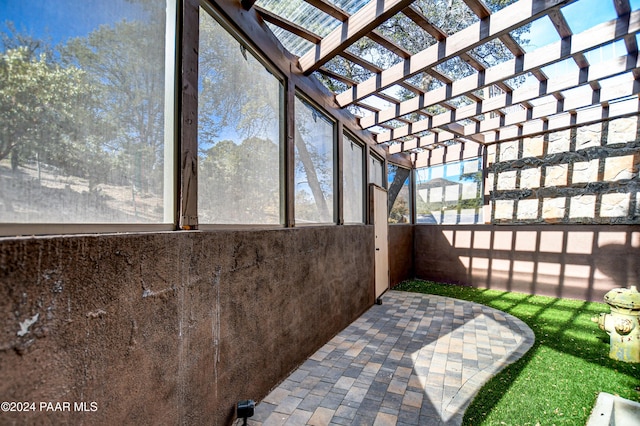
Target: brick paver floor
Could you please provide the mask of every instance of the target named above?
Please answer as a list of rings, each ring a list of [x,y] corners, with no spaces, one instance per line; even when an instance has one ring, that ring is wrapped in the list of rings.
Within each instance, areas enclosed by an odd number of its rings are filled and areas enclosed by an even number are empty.
[[[264,426],[283,425],[375,425],[461,425],[464,411],[483,384],[504,367],[520,358],[533,344],[534,336],[529,327],[517,318],[500,311],[478,304],[438,296],[388,290],[383,297],[383,304],[374,306],[315,353],[256,406],[255,413],[247,424]]]

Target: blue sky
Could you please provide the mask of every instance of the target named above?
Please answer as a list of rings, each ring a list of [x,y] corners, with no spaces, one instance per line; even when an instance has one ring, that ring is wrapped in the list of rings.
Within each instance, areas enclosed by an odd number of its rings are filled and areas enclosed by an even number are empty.
[[[6,31],[5,21],[12,21],[15,25],[18,32],[24,32],[36,38],[49,39],[55,44],[66,41],[69,37],[85,36],[102,24],[111,24],[125,18],[132,20],[141,16],[142,8],[125,0],[0,0],[0,31]]]
[[[616,18],[617,16],[613,4],[613,0],[580,0],[566,6],[561,9],[572,31],[576,34],[582,32],[591,27]],[[550,21],[546,16],[534,22],[531,26],[530,33],[524,36],[530,40],[527,50],[534,50],[541,47],[559,40],[559,37]],[[640,0],[630,0],[632,10],[640,9]]]

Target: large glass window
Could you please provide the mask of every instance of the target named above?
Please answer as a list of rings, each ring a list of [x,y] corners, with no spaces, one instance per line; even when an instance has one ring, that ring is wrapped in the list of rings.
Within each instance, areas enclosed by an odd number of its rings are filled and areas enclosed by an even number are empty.
[[[343,218],[345,223],[364,223],[364,210],[363,205],[364,201],[363,146],[358,143],[345,132],[343,140]]]
[[[199,222],[205,224],[282,224],[281,181],[281,147],[283,88],[281,81],[276,77],[206,11],[201,10],[200,17],[199,80],[199,167],[198,210]]]
[[[410,170],[390,163],[388,165],[388,188],[389,204],[391,208],[388,219],[390,223],[411,223],[410,186]]]
[[[0,223],[173,223],[174,202],[172,129],[174,80],[173,76],[175,4],[162,0],[116,0],[105,2],[77,0],[44,1],[5,0],[0,3],[0,117]]]
[[[297,224],[312,223],[329,223],[334,222],[334,165],[335,127],[333,122],[309,103],[297,96],[295,102],[295,120],[296,124],[295,137],[295,219]]]
[[[416,173],[416,223],[449,224],[469,224],[482,223],[483,192],[482,187],[483,178],[481,157],[469,160],[449,163],[418,169]]]

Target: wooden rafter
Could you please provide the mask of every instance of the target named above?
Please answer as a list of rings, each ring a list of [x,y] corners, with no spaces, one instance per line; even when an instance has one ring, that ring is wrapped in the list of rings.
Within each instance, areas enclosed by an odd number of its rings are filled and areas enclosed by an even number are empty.
[[[330,3],[325,0],[305,0],[305,2],[311,5],[325,13],[340,21],[344,22],[349,18],[349,14],[344,11],[331,3]]]
[[[345,21],[319,42],[308,52],[300,58],[299,63],[300,68],[305,74],[309,74],[318,69],[328,61],[366,34],[410,4],[414,0],[378,0],[376,1],[371,1],[356,13],[352,15]]]
[[[443,102],[448,99],[463,95],[505,80],[565,59],[574,55],[603,45],[640,31],[640,11],[635,11],[630,14],[628,18],[618,18],[590,29],[582,33],[573,35],[570,40],[570,49],[566,49],[567,41],[560,41],[528,53],[521,57],[508,61],[487,69],[480,79],[478,74],[469,76],[452,83],[451,88],[443,87],[428,92],[423,96],[418,96],[403,102],[396,108],[384,110],[375,117],[378,121],[369,118],[360,122],[365,128],[393,118],[398,115],[404,115]]]
[[[254,8],[262,18],[262,19],[290,32],[313,43],[317,43],[323,38],[302,27],[285,19],[280,16],[258,6],[254,6]]]
[[[466,28],[448,37],[445,41],[439,42],[418,53],[398,64],[338,95],[336,99],[340,106],[345,106],[374,92],[381,90],[422,71],[426,68],[433,67],[469,50],[531,22],[547,13],[551,10],[572,2],[572,0],[522,0],[504,8],[489,17]]]
[[[570,39],[573,35],[573,33],[561,10],[553,10],[548,13],[549,18],[554,26],[559,35],[561,39]],[[573,58],[579,68],[585,68],[589,66],[589,63],[584,54],[580,52],[574,55]]]
[[[478,115],[492,113],[504,108],[541,98],[550,95],[559,94],[563,91],[576,87],[612,77],[628,72],[632,72],[640,67],[640,61],[637,55],[622,57],[591,66],[586,71],[578,71],[549,80],[545,83],[540,82],[536,85],[528,86],[514,90],[510,97],[505,94],[493,97],[479,103],[459,108],[454,112],[447,112],[433,116],[428,120],[417,121],[409,126],[400,127],[391,132],[380,133],[375,137],[378,143],[385,142],[437,127],[446,125]]]
[[[629,99],[611,103],[605,102],[601,105],[573,112],[566,112],[546,119],[542,118],[533,120],[529,120],[520,126],[511,126],[500,128],[494,131],[484,135],[484,143],[489,144],[517,138],[529,137],[548,132],[564,130],[572,127],[591,124],[607,119],[611,119],[631,115],[637,115],[640,108],[638,96],[635,96]]]

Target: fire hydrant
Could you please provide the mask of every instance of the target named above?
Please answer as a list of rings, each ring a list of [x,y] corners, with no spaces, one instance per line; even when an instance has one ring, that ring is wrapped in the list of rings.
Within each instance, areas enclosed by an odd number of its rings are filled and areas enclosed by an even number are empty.
[[[607,332],[610,337],[610,350],[609,357],[620,361],[640,363],[640,294],[635,286],[628,288],[621,288],[610,290],[604,297],[604,301],[610,306],[611,314],[602,313],[598,316],[592,317],[592,321],[598,323],[599,328]]]

